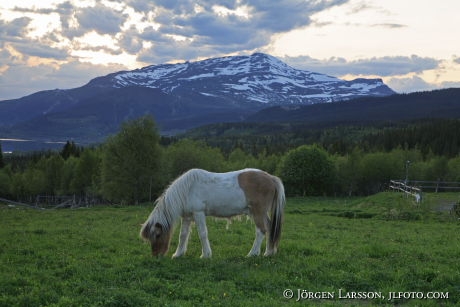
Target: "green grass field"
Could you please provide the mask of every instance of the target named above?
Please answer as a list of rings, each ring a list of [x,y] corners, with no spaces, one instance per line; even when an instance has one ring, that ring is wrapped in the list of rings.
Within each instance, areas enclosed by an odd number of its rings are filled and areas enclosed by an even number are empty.
[[[395,193],[381,193],[367,198],[288,198],[285,221],[279,253],[273,257],[246,258],[254,237],[254,225],[244,217],[241,221],[234,221],[226,231],[226,221],[208,218],[209,235],[213,254],[213,259],[199,259],[202,250],[194,227],[187,255],[179,259],[170,259],[177,243],[177,228],[168,257],[159,259],[150,256],[150,247],[138,238],[140,223],[144,222],[152,209],[151,205],[127,207],[102,207],[54,210],[38,210],[0,205],[0,306],[263,306],[291,305],[296,306],[374,306],[397,305],[420,306],[452,306],[460,304],[460,221],[440,209],[460,200],[460,194],[427,194],[421,206],[415,207],[413,201]],[[437,299],[420,299],[420,295],[437,297]],[[285,297],[292,290],[292,299]],[[357,297],[370,296],[375,298],[362,299]]]

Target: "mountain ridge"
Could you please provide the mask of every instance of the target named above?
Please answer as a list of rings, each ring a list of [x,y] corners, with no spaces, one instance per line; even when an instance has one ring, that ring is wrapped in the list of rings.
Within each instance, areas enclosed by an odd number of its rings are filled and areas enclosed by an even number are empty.
[[[395,93],[379,79],[359,79],[348,81],[309,71],[296,69],[272,56],[260,53],[247,56],[234,56],[215,58],[192,62],[153,65],[130,71],[121,71],[98,77],[91,80],[83,86],[64,90],[60,89],[43,91],[20,98],[0,102],[0,138],[21,138],[47,140],[64,140],[72,139],[82,143],[94,143],[101,142],[109,135],[117,132],[122,122],[149,114],[153,116],[162,134],[175,133],[206,124],[220,122],[242,121],[249,115],[271,106],[302,105],[348,100],[358,97],[391,95]]]
[[[257,102],[265,104],[307,104],[351,99],[362,96],[383,96],[395,93],[385,85],[381,79],[366,79],[360,78],[348,81],[322,74],[304,70],[295,69],[274,57],[263,53],[256,53],[250,56],[237,56],[216,58],[184,63],[152,65],[131,71],[123,71],[96,78],[89,82],[87,86],[98,87],[112,87],[141,86],[161,89],[165,93],[172,94],[186,92],[193,92],[227,99],[237,103],[242,101],[247,102]]]

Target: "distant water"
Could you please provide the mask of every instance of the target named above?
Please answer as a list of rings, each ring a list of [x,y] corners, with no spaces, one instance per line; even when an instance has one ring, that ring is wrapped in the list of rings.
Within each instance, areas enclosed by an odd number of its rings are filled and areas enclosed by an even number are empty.
[[[6,139],[0,138],[1,147],[3,152],[18,152],[16,151],[23,152],[31,151],[52,150],[60,150],[65,145],[66,141],[42,141],[19,139]]]

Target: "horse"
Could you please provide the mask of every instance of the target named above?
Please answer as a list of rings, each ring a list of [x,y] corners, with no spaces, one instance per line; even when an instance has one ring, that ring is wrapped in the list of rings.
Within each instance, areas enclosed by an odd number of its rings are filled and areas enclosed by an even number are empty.
[[[163,256],[168,252],[174,225],[179,218],[181,218],[181,227],[178,246],[171,258],[176,258],[182,256],[186,253],[192,221],[195,222],[202,247],[201,258],[210,258],[212,253],[208,237],[208,232],[206,224],[206,216],[226,218],[244,214],[250,216],[254,220],[256,231],[255,239],[251,249],[247,256],[260,256],[261,246],[264,238],[267,234],[265,256],[270,256],[277,252],[282,228],[285,202],[285,196],[283,183],[278,177],[257,169],[246,169],[223,173],[215,173],[200,169],[191,169],[175,179],[155,202],[155,207],[141,228],[140,233],[141,238],[150,243],[153,256]]]

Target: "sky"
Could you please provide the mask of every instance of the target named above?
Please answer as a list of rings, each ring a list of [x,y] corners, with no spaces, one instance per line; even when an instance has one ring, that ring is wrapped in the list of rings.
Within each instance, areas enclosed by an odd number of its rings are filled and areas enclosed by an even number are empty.
[[[93,78],[122,70],[130,70],[156,64],[183,62],[230,55],[249,55],[255,52],[263,52],[274,56],[295,68],[322,73],[348,80],[359,78],[380,78],[396,92],[404,93],[460,86],[460,40],[457,35],[460,28],[460,1],[456,0],[222,0],[26,0],[17,1],[0,0],[0,100],[19,98],[42,90],[75,88],[83,85]]]

